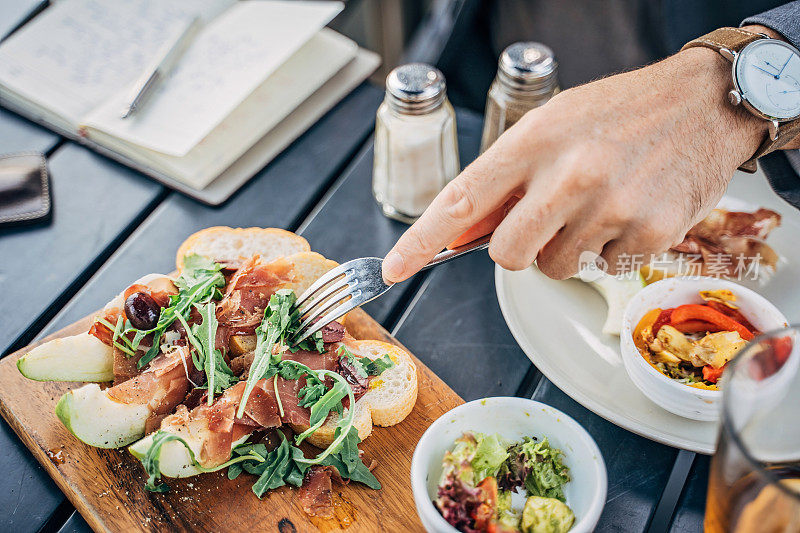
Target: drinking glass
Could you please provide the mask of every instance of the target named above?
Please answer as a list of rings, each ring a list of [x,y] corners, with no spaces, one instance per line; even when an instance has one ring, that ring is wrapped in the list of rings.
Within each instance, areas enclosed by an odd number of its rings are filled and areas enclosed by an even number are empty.
[[[759,336],[727,366],[723,379],[722,421],[717,448],[711,464],[705,520],[705,532],[710,533],[724,532],[743,533],[777,533],[800,532],[800,348],[797,341],[800,337],[799,325]]]

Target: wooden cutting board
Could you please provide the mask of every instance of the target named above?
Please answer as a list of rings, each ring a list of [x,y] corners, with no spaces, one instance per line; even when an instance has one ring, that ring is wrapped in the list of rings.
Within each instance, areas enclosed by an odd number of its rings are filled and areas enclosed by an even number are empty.
[[[423,433],[436,418],[464,401],[416,357],[419,385],[418,400],[412,413],[400,424],[389,428],[374,427],[372,435],[360,446],[368,460],[374,458],[377,463],[374,473],[384,487],[377,492],[358,484],[334,487],[335,519],[310,518],[303,512],[294,489],[283,487],[269,493],[260,501],[250,490],[255,477],[244,473],[232,481],[227,478],[226,470],[180,480],[165,478],[171,490],[161,495],[144,490],[146,477],[140,463],[124,449],[104,450],[85,445],[70,434],[54,414],[54,407],[63,393],[80,384],[30,381],[16,369],[16,362],[32,345],[0,360],[0,412],[68,498],[95,531],[125,532],[136,531],[279,531],[283,533],[311,531],[423,531],[416,512],[410,484],[410,463],[415,446]],[[361,309],[349,313],[345,326],[357,339],[378,339],[401,346],[399,342]],[[87,331],[92,322],[90,316],[46,338],[42,342]]]

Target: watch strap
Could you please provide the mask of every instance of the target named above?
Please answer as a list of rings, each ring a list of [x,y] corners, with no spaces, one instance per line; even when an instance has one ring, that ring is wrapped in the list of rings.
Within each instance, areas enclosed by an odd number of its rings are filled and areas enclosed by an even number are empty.
[[[695,39],[683,46],[681,50],[696,47],[703,47],[710,48],[718,52],[724,48],[738,53],[747,45],[759,39],[768,38],[763,35],[732,27],[723,27]],[[773,139],[768,135],[751,158],[742,164],[738,169],[752,173],[757,170],[756,160],[764,155],[781,148],[800,133],[800,118],[788,122],[784,122],[779,125],[777,138]]]
[[[757,170],[756,160],[761,157],[781,148],[800,134],[800,119],[796,119],[789,122],[785,122],[780,124],[777,138],[774,140],[768,135],[751,158],[739,167],[741,170],[752,173]]]
[[[738,52],[748,44],[757,40],[765,38],[763,35],[732,27],[723,27],[706,34],[691,41],[684,45],[681,50],[696,47],[703,47],[710,48],[716,51],[723,49],[727,49]]]

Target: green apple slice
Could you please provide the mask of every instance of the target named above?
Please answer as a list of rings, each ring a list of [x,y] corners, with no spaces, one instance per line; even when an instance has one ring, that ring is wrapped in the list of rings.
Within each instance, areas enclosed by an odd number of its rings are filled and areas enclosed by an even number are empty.
[[[141,438],[145,430],[145,423],[150,413],[148,405],[122,403],[112,398],[96,384],[88,384],[65,393],[56,406],[56,415],[75,437],[89,445],[102,448],[117,448],[131,443]]]
[[[39,381],[72,381],[95,382],[109,381],[113,379],[113,349],[102,342],[96,337],[87,333],[83,333],[78,335],[52,340],[33,349],[21,357],[17,362],[18,369],[27,378]]]
[[[194,463],[185,445],[179,441],[173,440],[163,444],[159,453],[159,468],[162,476],[174,478],[184,478],[203,473]],[[198,432],[191,432],[183,428],[160,429],[179,435],[191,449],[197,458],[203,445],[206,430]],[[142,461],[152,445],[154,432],[129,446],[128,449],[133,456]],[[232,449],[246,441],[250,435],[246,435],[232,444]]]

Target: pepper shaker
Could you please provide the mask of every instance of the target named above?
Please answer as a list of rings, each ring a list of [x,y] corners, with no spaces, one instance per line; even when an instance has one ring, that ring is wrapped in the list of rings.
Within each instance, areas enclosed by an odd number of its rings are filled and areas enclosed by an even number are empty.
[[[385,216],[412,224],[424,211],[444,186],[458,174],[460,167],[458,154],[454,111],[447,98],[445,79],[439,70],[427,64],[413,63],[397,67],[387,76],[385,100],[378,110],[376,120],[373,178],[373,193]]]
[[[500,56],[497,74],[488,92],[485,113],[485,118],[480,151],[482,153],[506,130],[518,121],[527,111],[543,105],[559,91],[557,76],[557,63],[551,49],[542,44],[533,42],[518,42],[507,47]]]

